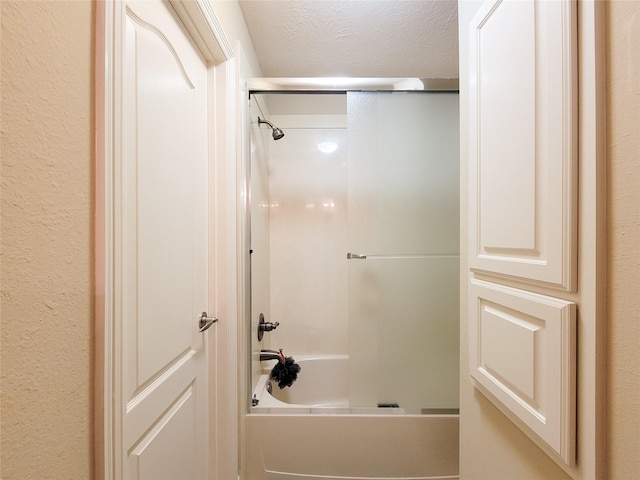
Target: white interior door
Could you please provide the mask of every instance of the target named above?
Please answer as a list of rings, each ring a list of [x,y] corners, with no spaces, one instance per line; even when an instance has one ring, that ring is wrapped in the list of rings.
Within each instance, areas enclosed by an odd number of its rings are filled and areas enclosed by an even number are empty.
[[[116,280],[120,286],[116,309],[121,318],[116,324],[116,349],[121,349],[116,358],[119,381],[119,416],[121,445],[115,447],[122,471],[115,474],[127,478],[168,479],[194,479],[208,477],[208,398],[206,332],[200,332],[200,317],[207,309],[208,230],[207,225],[207,67],[169,4],[155,1],[122,2],[119,38],[122,46],[121,97],[122,141],[121,161],[116,163],[116,185],[121,182],[116,195]]]

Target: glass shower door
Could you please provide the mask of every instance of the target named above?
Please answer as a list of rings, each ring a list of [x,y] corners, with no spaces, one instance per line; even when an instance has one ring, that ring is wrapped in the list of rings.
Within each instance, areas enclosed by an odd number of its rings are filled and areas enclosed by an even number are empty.
[[[414,93],[348,92],[348,232],[350,403],[352,407],[398,406],[409,412],[458,408],[459,332],[459,184],[458,95],[454,93]]]

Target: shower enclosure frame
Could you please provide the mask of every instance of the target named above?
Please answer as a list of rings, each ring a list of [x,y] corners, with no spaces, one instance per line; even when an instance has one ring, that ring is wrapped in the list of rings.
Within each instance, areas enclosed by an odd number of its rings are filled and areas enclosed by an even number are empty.
[[[243,101],[243,137],[242,142],[241,189],[242,193],[240,230],[241,238],[241,252],[240,265],[243,276],[241,298],[242,350],[246,352],[242,359],[243,364],[241,385],[242,411],[248,414],[251,403],[252,388],[251,371],[251,341],[253,333],[251,326],[251,302],[252,298],[250,254],[251,244],[251,179],[250,164],[251,160],[250,133],[250,100],[253,94],[345,94],[349,92],[404,92],[459,93],[459,78],[389,78],[307,77],[256,77],[247,78],[244,91],[246,95]]]
[[[259,78],[247,78],[246,85],[248,95],[263,93],[343,93],[353,91],[371,91],[390,92],[413,91],[436,92],[448,92],[455,93],[459,92],[459,78],[353,78],[347,77],[287,78],[275,77],[269,78],[261,77]]]
[[[255,334],[252,324],[251,260],[250,256],[251,240],[251,99],[253,94],[345,94],[349,92],[410,92],[459,93],[458,78],[248,78],[242,90],[241,137],[240,141],[241,163],[238,167],[240,195],[239,244],[240,248],[239,268],[241,272],[239,299],[240,342],[239,351],[244,353],[239,360],[240,429],[243,440],[240,444],[241,471],[255,478],[263,478],[265,466],[259,458],[272,458],[268,452],[271,435],[264,432],[277,431],[284,442],[288,437],[293,447],[307,443],[297,435],[312,430],[319,433],[303,450],[308,462],[315,465],[326,463],[320,458],[332,454],[340,464],[340,458],[355,444],[370,444],[363,462],[374,459],[384,462],[384,458],[421,457],[433,472],[425,478],[457,478],[458,466],[459,416],[457,411],[425,412],[421,414],[392,414],[388,412],[325,415],[272,412],[268,413],[254,413],[251,409],[253,389],[252,380],[252,341]],[[364,438],[353,442],[335,441],[332,436],[341,429],[353,432],[367,432]],[[339,478],[361,478],[362,472],[348,474],[347,468]],[[374,464],[368,478],[378,478]],[[412,460],[401,468],[418,468]],[[392,437],[399,440],[390,445],[385,441]],[[338,478],[313,475],[307,471],[311,478]],[[324,436],[317,429],[327,429]],[[405,435],[408,430],[416,435]],[[321,440],[329,434],[329,439]]]

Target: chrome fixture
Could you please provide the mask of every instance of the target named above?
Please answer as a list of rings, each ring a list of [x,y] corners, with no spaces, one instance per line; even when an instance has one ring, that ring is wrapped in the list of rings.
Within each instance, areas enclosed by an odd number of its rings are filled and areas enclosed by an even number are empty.
[[[359,91],[417,91],[440,92],[459,92],[459,78],[368,78],[338,77],[330,78],[326,77],[314,78],[282,78],[272,77],[270,78],[247,78],[247,87],[250,93],[297,92],[303,91],[308,92],[336,92]]]
[[[278,351],[266,349],[262,349],[260,352],[260,361],[277,360],[284,363],[285,359],[284,355],[282,352],[282,348]]]
[[[345,255],[347,259],[358,259],[362,260],[369,259],[432,259],[459,258],[459,254],[455,253],[447,253],[439,254],[441,253],[425,254],[358,254],[349,252]]]
[[[264,120],[259,117],[258,118],[258,123],[261,124],[267,124],[272,130],[272,135],[274,140],[278,140],[284,137],[284,132],[279,128],[274,126],[273,124],[266,120]]]
[[[258,334],[258,341],[261,341],[265,332],[269,332],[276,329],[279,325],[278,321],[273,323],[271,322],[266,322],[263,313],[260,313],[259,317]]]
[[[207,313],[203,311],[199,319],[199,332],[203,332],[210,328],[212,324],[218,322],[218,319],[215,317],[209,317]]]

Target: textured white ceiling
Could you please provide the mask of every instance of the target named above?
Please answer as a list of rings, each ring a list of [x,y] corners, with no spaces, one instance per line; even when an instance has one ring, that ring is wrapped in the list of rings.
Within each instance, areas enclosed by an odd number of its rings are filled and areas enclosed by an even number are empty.
[[[457,0],[240,0],[240,4],[264,77],[315,77],[338,76],[367,77],[458,77]]]

